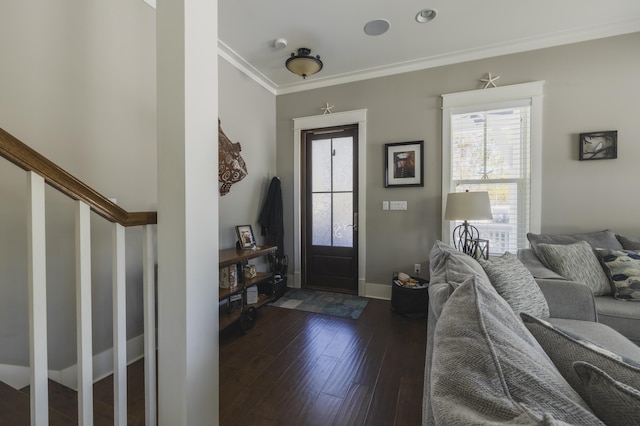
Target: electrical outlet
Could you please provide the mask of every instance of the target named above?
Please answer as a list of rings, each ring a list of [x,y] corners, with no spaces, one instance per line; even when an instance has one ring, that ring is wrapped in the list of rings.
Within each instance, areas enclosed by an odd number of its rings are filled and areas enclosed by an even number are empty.
[[[420,274],[421,270],[421,265],[420,263],[416,263],[415,265],[414,263],[414,271],[416,274]]]

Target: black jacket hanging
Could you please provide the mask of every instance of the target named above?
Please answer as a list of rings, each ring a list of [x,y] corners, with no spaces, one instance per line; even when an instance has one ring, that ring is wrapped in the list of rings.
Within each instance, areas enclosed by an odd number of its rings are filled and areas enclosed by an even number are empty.
[[[283,258],[284,256],[283,238],[284,234],[283,217],[283,210],[281,186],[280,180],[277,176],[271,179],[267,197],[264,204],[259,217],[258,222],[261,226],[261,234],[266,237],[266,243],[269,245],[277,245],[276,257]]]

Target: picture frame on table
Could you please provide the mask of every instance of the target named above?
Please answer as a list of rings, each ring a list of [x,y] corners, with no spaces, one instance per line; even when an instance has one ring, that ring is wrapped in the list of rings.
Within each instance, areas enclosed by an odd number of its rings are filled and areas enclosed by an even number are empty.
[[[239,245],[240,249],[251,249],[256,247],[256,242],[253,231],[251,225],[240,225],[235,227]]]
[[[391,143],[385,144],[385,187],[420,187],[424,186],[423,178],[424,176],[424,150],[423,152],[424,141],[412,141],[408,142]]]
[[[599,131],[601,132],[581,133],[579,136],[579,160],[581,161],[590,160],[617,159],[617,131]]]

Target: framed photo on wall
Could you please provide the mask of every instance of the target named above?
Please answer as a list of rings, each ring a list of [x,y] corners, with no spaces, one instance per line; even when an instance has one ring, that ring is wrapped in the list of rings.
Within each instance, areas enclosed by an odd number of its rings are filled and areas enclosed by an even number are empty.
[[[423,141],[413,141],[411,142],[405,142],[385,144],[385,187],[405,187],[416,186],[420,187],[424,186],[423,181],[424,171],[423,166],[424,162]]]
[[[589,160],[612,159],[617,159],[617,131],[600,131],[602,132],[582,133],[579,136],[579,161]]]
[[[251,225],[241,225],[235,227],[238,240],[241,249],[250,249],[256,246],[255,238],[252,229]]]

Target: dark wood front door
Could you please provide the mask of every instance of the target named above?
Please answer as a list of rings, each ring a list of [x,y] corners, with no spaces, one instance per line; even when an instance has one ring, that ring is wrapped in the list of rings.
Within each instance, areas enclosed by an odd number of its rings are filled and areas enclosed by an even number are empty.
[[[304,157],[303,181],[304,185],[303,202],[303,287],[356,294],[358,293],[358,279],[357,219],[358,213],[357,150],[358,142],[356,125],[330,129],[320,129],[304,132],[302,153]]]

